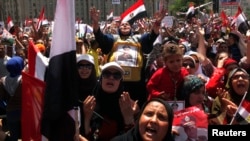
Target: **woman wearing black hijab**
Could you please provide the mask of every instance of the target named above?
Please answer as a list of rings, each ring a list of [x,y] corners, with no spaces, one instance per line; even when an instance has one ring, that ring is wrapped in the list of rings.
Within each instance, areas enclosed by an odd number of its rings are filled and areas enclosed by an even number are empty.
[[[172,125],[174,116],[173,115],[173,111],[171,107],[167,102],[163,100],[158,98],[154,98],[146,102],[143,106],[140,113],[137,121],[136,122],[135,126],[125,133],[112,139],[111,141],[162,141],[174,141],[172,134]]]
[[[133,111],[133,107],[138,105],[134,101],[130,99],[128,92],[123,91],[123,77],[124,71],[120,65],[115,62],[110,62],[105,64],[102,68],[101,74],[97,85],[94,90],[92,95],[87,96],[83,103],[84,119],[83,123],[84,129],[84,136],[90,141],[109,141],[114,137],[123,133],[127,126],[134,123],[134,117],[135,111]]]

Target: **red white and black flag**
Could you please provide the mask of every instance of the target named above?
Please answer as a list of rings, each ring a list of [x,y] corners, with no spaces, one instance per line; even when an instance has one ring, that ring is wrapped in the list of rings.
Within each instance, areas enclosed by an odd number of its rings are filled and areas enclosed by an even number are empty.
[[[194,16],[195,18],[195,9],[194,4],[195,3],[191,2],[190,1],[188,11],[186,12],[186,16],[187,20],[189,20],[193,18]]]
[[[250,121],[250,101],[246,100],[243,100],[242,105],[240,106],[238,111],[236,115],[236,120],[239,122],[247,122],[249,125]]]
[[[28,68],[29,74],[42,81],[44,81],[44,79],[46,68],[48,65],[48,58],[44,56],[34,44],[34,43],[30,41],[29,43],[28,54],[28,58],[29,66]]]
[[[106,20],[108,21],[112,21],[113,19],[113,10],[111,10],[111,12],[109,14],[109,16],[108,14]]]
[[[220,14],[221,19],[222,23],[221,22],[222,27],[221,28],[222,32],[226,33],[227,28],[229,25],[229,20],[225,12],[224,11],[223,9]]]
[[[14,24],[11,17],[9,15],[7,18],[7,22],[6,20],[7,24],[7,30],[9,31],[14,25]]]
[[[144,3],[144,1],[143,0],[139,0],[129,8],[123,13],[122,12],[121,18],[121,22],[128,22],[132,25],[135,21],[144,17],[147,17],[147,14],[146,9]]]
[[[236,26],[236,29],[239,29],[237,30],[243,34],[246,34],[247,30],[250,28],[248,22],[247,24],[247,19],[245,15],[240,6],[238,6],[238,10],[235,16],[234,17],[233,22],[232,20],[232,25]]]
[[[38,21],[36,29],[38,31],[40,28],[44,19],[45,19],[45,8],[43,7],[38,18]]]
[[[22,125],[22,140],[26,140],[41,141],[42,136],[41,133],[40,126],[41,128],[41,117],[43,111],[44,101],[45,84],[44,79],[45,72],[48,65],[48,59],[44,56],[41,53],[37,47],[36,48],[34,44],[31,40],[29,43],[28,56],[29,67],[27,72],[22,72],[22,109],[21,121]]]
[[[235,115],[231,121],[230,125],[231,124],[234,122],[235,119],[238,123],[243,124],[249,124],[250,122],[250,94],[247,92],[246,91],[239,106],[235,114]]]
[[[54,28],[52,34],[53,35],[52,40],[53,40],[50,52],[50,58],[45,80],[46,84],[45,97],[44,109],[42,117],[42,122],[41,131],[43,136],[50,141],[73,141],[79,137],[79,125],[79,111],[76,107],[78,104],[78,93],[76,57],[75,30],[75,4],[73,0],[57,0],[57,5],[56,7]],[[64,29],[65,33],[62,33],[62,29]]]
[[[222,10],[220,14],[220,15],[222,22],[222,26],[227,27],[229,24],[229,20],[224,10]]]

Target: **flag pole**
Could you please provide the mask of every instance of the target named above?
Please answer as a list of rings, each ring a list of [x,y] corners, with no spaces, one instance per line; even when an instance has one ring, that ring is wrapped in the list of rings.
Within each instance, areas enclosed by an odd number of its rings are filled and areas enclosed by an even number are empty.
[[[232,124],[235,119],[236,114],[239,112],[239,106],[240,108],[242,104],[245,99],[246,96],[248,91],[246,91],[238,107],[236,112],[235,112],[231,121],[229,125],[233,125]]]

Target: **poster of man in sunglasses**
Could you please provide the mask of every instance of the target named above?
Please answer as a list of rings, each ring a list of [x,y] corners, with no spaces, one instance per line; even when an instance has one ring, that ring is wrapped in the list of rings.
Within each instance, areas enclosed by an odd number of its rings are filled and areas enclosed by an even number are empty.
[[[207,116],[205,112],[199,108],[195,106],[192,106],[176,112],[174,114],[175,117],[173,123],[173,129],[179,132],[179,136],[175,136],[175,141],[208,141],[208,125]]]
[[[135,47],[133,46],[125,45],[122,45],[118,46],[117,50],[116,61],[122,66],[126,66],[135,67],[136,65],[137,51]]]

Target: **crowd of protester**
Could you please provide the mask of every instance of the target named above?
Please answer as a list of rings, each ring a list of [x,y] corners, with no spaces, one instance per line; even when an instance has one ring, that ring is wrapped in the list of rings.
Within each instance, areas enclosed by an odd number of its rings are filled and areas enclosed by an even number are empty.
[[[196,106],[202,109],[207,115],[208,124],[215,125],[225,125],[230,124],[241,101],[245,94],[249,95],[250,47],[250,39],[249,35],[244,34],[229,25],[226,30],[222,30],[222,19],[217,16],[209,16],[204,20],[199,15],[188,20],[175,18],[171,27],[161,22],[166,15],[162,12],[157,12],[152,19],[144,18],[132,24],[128,22],[122,22],[118,20],[109,21],[105,26],[100,26],[99,16],[101,12],[94,8],[90,8],[90,15],[92,22],[93,32],[87,33],[81,37],[76,36],[76,63],[79,75],[79,93],[81,120],[80,132],[82,140],[118,141],[123,140],[174,140],[174,135],[179,135],[177,131],[172,130],[174,112],[166,101],[185,101],[185,108]],[[24,27],[14,26],[11,33],[13,38],[8,38],[1,35],[0,50],[0,82],[1,114],[8,116],[2,119],[2,131],[9,131],[5,140],[16,140],[21,137],[21,127],[20,120],[21,108],[20,104],[21,100],[21,71],[26,71],[28,66],[28,53],[29,41],[33,42],[42,54],[48,59],[52,40],[51,25],[45,24],[37,32],[33,26],[28,26],[30,30],[24,31]],[[117,58],[123,53],[131,53],[129,57]],[[122,49],[125,44],[130,51],[126,52]],[[232,124],[243,124],[235,119]],[[5,124],[8,129],[4,129]]]

